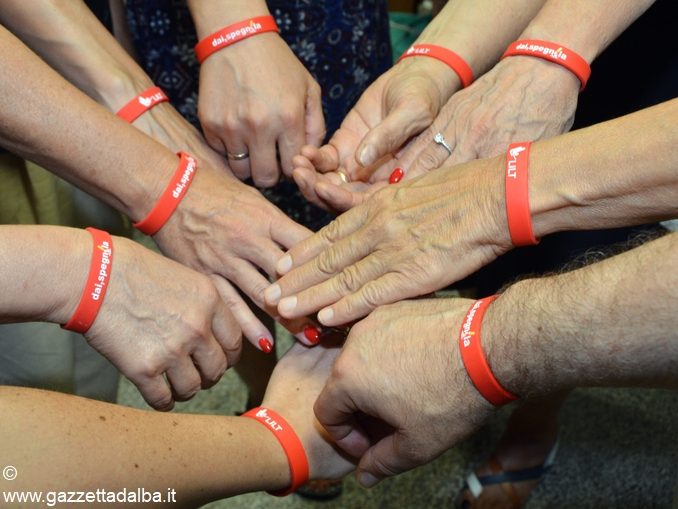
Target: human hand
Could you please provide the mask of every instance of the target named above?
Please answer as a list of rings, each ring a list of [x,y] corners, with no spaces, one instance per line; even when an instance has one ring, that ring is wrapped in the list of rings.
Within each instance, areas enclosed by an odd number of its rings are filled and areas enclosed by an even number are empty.
[[[115,257],[108,290],[96,320],[85,336],[90,345],[111,361],[120,371],[136,385],[149,405],[159,410],[171,410],[175,400],[188,400],[202,388],[211,387],[220,379],[225,369],[238,361],[241,349],[241,330],[209,278],[161,256],[127,239],[116,237],[114,243]]]
[[[310,349],[296,343],[278,363],[272,375],[262,404],[277,411],[289,422],[304,445],[309,463],[310,479],[332,479],[341,478],[354,469],[354,464],[337,451],[336,446],[325,430],[318,422],[313,412],[313,404],[325,383],[335,360],[340,351],[340,347],[323,344]]]
[[[324,137],[325,129],[319,86],[283,40],[276,33],[264,33],[238,43],[207,58],[201,65],[198,113],[207,141],[221,155],[245,153],[250,154],[247,159],[230,161],[233,172],[241,179],[251,177],[257,187],[270,187],[278,183],[281,168],[288,177],[292,175],[292,159],[304,144],[319,145]],[[277,159],[276,150],[278,151],[280,164]]]
[[[306,198],[320,207],[342,211],[361,203],[368,196],[384,185],[393,169],[398,163],[393,156],[409,139],[429,126],[447,100],[460,86],[458,76],[446,65],[434,59],[426,58],[410,58],[402,61],[387,71],[368,87],[327,144],[319,148],[312,146],[303,147],[300,155],[294,158],[295,167],[294,178]],[[336,172],[343,173],[349,182],[345,183]]]
[[[455,338],[458,334],[464,316],[473,301],[465,299],[425,299],[380,307],[353,327],[328,380],[315,405],[316,416],[338,445],[350,455],[360,459],[357,470],[359,482],[368,488],[385,477],[394,475],[431,461],[479,428],[492,412],[493,407],[482,398],[470,381],[457,351]],[[372,422],[369,427],[363,425],[365,414],[382,423],[381,428]]]
[[[176,153],[185,151],[195,156],[200,161],[228,174],[232,174],[232,169],[228,166],[226,158],[210,147],[203,136],[173,107],[168,102],[157,105],[133,122],[136,127]]]
[[[441,110],[438,116],[429,128],[423,132],[399,155],[398,164],[406,171],[405,178],[412,178],[439,167],[455,165],[475,159],[495,156],[504,152],[510,143],[518,141],[534,141],[559,135],[570,129],[573,123],[580,83],[572,73],[557,65],[532,57],[511,57],[501,61],[492,69],[467,88],[454,94]],[[436,133],[441,133],[452,150],[452,154],[433,140]]]
[[[443,168],[415,179],[382,189],[361,205],[346,212],[316,234],[294,246],[279,262],[277,268],[282,277],[265,291],[268,305],[277,305],[280,315],[291,319],[318,311],[318,322],[327,326],[341,325],[360,318],[381,305],[433,292],[474,272],[511,248],[511,244],[505,215],[503,159],[497,158],[477,161],[451,168]]]
[[[284,254],[281,248],[287,249],[312,233],[293,221],[267,200],[255,189],[209,166],[199,162],[191,187],[169,220],[154,238],[163,252],[172,258],[203,273],[214,276],[213,280],[222,297],[227,303],[250,342],[258,348],[265,351],[269,348],[262,345],[262,339],[272,347],[273,335],[254,314],[231,283],[241,290],[255,304],[275,318],[279,318],[275,309],[266,306],[262,293],[271,283],[260,271],[275,277],[275,263]],[[293,320],[278,320],[304,342],[303,328],[309,323],[307,319]]]

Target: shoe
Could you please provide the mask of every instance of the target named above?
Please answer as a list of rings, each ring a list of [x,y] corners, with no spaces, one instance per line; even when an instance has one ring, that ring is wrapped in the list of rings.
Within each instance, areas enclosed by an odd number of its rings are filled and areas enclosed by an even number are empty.
[[[513,484],[530,481],[540,481],[553,465],[558,447],[558,440],[553,445],[542,464],[532,467],[506,472],[497,458],[493,457],[488,461],[488,465],[493,474],[480,476],[473,472],[468,475],[464,486],[455,504],[456,509],[472,509],[474,502],[478,500],[485,487],[499,485],[510,503],[506,508],[515,509],[521,509],[528,497],[521,497]]]

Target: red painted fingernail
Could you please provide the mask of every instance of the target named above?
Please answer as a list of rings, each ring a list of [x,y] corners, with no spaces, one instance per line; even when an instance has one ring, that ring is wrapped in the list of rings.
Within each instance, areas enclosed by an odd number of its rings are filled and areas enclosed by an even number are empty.
[[[266,338],[263,337],[258,340],[258,343],[262,351],[267,354],[271,352],[273,348],[271,341],[270,341]]]
[[[395,184],[399,182],[400,182],[404,175],[404,171],[402,168],[398,167],[394,169],[389,178],[389,184]]]
[[[308,341],[313,344],[317,344],[319,342],[320,334],[320,330],[317,328],[309,325],[304,328],[304,334]]]

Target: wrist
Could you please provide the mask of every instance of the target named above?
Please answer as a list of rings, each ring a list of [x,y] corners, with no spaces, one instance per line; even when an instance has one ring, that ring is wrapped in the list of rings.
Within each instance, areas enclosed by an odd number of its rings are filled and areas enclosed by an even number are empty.
[[[133,73],[126,69],[120,68],[109,68],[106,74],[99,73],[91,79],[94,86],[88,93],[93,99],[110,111],[116,112],[141,92],[153,86],[154,85],[150,78],[143,72]]]
[[[257,472],[256,476],[252,475],[253,485],[248,487],[248,491],[272,491],[283,490],[289,486],[291,481],[290,469],[287,457],[283,448],[274,435],[259,423],[247,418],[237,418],[241,425],[252,438],[253,450],[256,449],[256,453],[248,457],[250,468]]]
[[[199,41],[216,31],[226,26],[252,17],[270,15],[268,8],[264,0],[231,0],[227,3],[222,0],[188,0],[188,5],[196,30],[197,36]]]
[[[447,64],[437,59],[417,56],[409,58],[405,58],[399,61],[396,67],[397,72],[405,74],[418,74],[424,76],[429,80],[434,83],[439,93],[439,99],[441,108],[446,103],[453,94],[462,88],[462,84],[458,74]]]
[[[41,319],[50,322],[60,324],[66,323],[76,310],[88,277],[88,273],[92,255],[92,239],[88,232],[82,229],[70,228],[61,228],[58,235],[53,235],[50,240],[55,249],[54,256],[50,256],[50,260],[56,260],[57,264],[54,268],[54,274],[58,275],[58,279],[52,286],[55,300]],[[49,266],[46,261],[45,266]]]

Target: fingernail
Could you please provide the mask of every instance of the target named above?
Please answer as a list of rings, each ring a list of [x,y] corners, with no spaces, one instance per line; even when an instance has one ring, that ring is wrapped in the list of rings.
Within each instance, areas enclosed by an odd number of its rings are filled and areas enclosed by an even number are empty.
[[[276,305],[281,296],[281,289],[278,284],[274,284],[267,288],[264,292],[264,297],[267,304],[272,305]]]
[[[374,162],[375,152],[372,146],[366,146],[361,152],[359,159],[362,166],[368,166]]]
[[[402,168],[398,167],[394,169],[389,178],[389,184],[395,184],[399,182],[400,182],[404,175],[404,171]]]
[[[278,305],[278,311],[282,314],[289,313],[293,312],[297,305],[297,300],[298,300],[296,296],[292,296],[281,299]]]
[[[318,312],[318,321],[325,325],[327,325],[328,321],[332,320],[333,316],[334,316],[334,312],[332,308],[325,308]]]
[[[304,328],[304,335],[309,342],[314,345],[318,343],[319,341],[321,331],[317,328],[313,326],[309,325]]]
[[[292,267],[292,260],[290,255],[284,255],[278,262],[276,268],[278,273],[282,275],[287,273]]]
[[[359,474],[358,479],[359,483],[364,487],[369,488],[377,484],[378,480],[375,476],[367,472],[361,471]]]
[[[270,341],[266,338],[263,337],[258,340],[258,343],[262,351],[267,354],[271,352],[273,348],[271,341]]]

